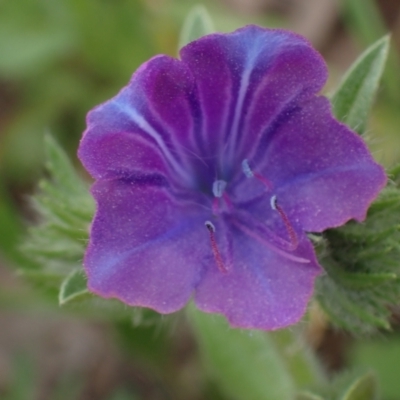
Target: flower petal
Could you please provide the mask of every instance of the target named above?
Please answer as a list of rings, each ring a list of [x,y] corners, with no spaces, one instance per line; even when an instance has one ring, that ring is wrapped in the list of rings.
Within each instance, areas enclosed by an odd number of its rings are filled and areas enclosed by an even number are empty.
[[[152,161],[150,171],[153,167],[153,160],[157,165],[166,164],[173,175],[185,180],[191,179],[188,173],[191,167],[187,161],[193,158],[195,121],[193,117],[193,98],[194,82],[190,71],[179,61],[166,56],[157,56],[150,60],[137,70],[130,82],[117,96],[90,112],[87,121],[88,127],[83,136],[78,154],[88,171],[97,179],[117,175],[120,167],[124,178],[129,171],[135,176],[137,169],[143,169],[142,173],[146,171],[147,166],[143,159],[149,157]]]
[[[93,126],[82,141],[79,151],[79,157],[86,168],[95,179],[102,179],[125,178],[146,174],[151,175],[158,174],[164,176],[168,176],[169,172],[168,166],[156,144],[139,134],[135,135],[131,132],[114,130],[109,131],[100,126]]]
[[[304,314],[313,289],[314,280],[321,270],[315,258],[313,249],[307,238],[303,237],[299,247],[295,253],[301,262],[293,260],[274,251],[233,227],[234,240],[233,245],[233,264],[230,268],[228,273],[222,274],[214,267],[210,266],[197,287],[195,298],[196,305],[203,311],[224,314],[228,319],[231,325],[244,328],[274,330],[296,323]]]
[[[362,139],[344,125],[336,121],[332,116],[328,100],[322,97],[311,100],[284,122],[275,132],[262,156],[265,161],[261,172],[272,181],[279,202],[291,220],[295,221],[306,231],[318,232],[331,227],[339,226],[351,219],[363,220],[370,204],[386,183],[386,177],[383,168],[375,162]]]
[[[227,151],[227,161],[237,163],[244,158],[248,158],[250,150],[256,147],[262,133],[295,103],[308,98],[320,90],[326,81],[327,73],[324,61],[305,39],[291,32],[265,29],[254,26],[248,26],[229,34],[215,34],[206,36],[187,45],[181,51],[181,58],[195,76],[202,110],[203,128],[202,136],[207,150],[213,154],[219,154],[223,151]]]
[[[196,210],[196,217],[191,217],[193,211],[189,206],[185,207],[172,200],[166,188],[161,186],[151,185],[146,182],[119,181],[98,181],[93,187],[92,192],[97,202],[97,212],[91,228],[90,242],[84,262],[88,277],[88,286],[90,290],[106,298],[115,297],[129,305],[148,307],[163,313],[173,312],[181,308],[188,300],[201,272],[201,262],[209,249],[207,233],[204,227],[204,218],[201,211]]]

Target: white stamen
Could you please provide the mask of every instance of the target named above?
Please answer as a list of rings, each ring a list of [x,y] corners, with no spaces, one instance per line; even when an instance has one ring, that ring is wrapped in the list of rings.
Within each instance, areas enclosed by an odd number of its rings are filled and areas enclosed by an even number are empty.
[[[272,209],[275,210],[277,209],[276,205],[276,201],[277,201],[276,195],[273,195],[270,200],[270,204]]]
[[[212,189],[214,196],[219,198],[222,197],[222,196],[227,185],[227,182],[226,182],[222,180],[217,180],[215,181],[214,181]]]
[[[206,220],[205,225],[207,228],[208,229],[213,232],[217,231],[216,230],[215,227],[213,223],[209,221],[207,221]]]
[[[242,169],[244,173],[247,178],[251,178],[254,177],[254,174],[250,167],[247,159],[244,159],[242,162]]]

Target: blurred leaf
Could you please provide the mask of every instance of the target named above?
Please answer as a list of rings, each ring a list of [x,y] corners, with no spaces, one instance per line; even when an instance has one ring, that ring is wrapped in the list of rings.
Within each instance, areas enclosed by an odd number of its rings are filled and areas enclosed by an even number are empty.
[[[324,400],[324,398],[312,393],[304,392],[305,393],[300,393],[296,398],[296,400]]]
[[[326,377],[322,368],[314,353],[309,346],[304,337],[304,332],[302,332],[300,327],[292,327],[292,329],[283,329],[268,333],[268,335],[274,343],[292,378],[298,388],[306,388],[317,385],[317,384],[322,385],[326,382]]]
[[[87,287],[87,283],[86,278],[82,270],[81,269],[73,271],[68,275],[62,283],[59,294],[59,304],[62,305],[66,304],[66,303],[75,299],[78,297],[83,296],[89,294]]]
[[[361,134],[365,132],[366,127],[369,114],[383,72],[387,57],[389,48],[389,37],[385,36],[367,49],[358,59],[348,71],[339,87],[331,97],[334,113],[337,118]]]
[[[197,310],[191,305],[188,309],[194,332],[197,337],[205,363],[213,377],[227,395],[239,400],[271,400],[294,399],[295,385],[273,340],[265,333],[258,331],[244,331],[230,328],[224,319],[220,316],[207,314]]]
[[[348,21],[349,26],[363,37],[367,43],[371,43],[384,34],[386,30],[378,7],[375,1],[371,0],[364,0],[361,2],[358,0],[342,0],[345,17]]]
[[[387,173],[390,180],[398,186],[400,185],[400,163],[397,163],[389,169]]]
[[[89,68],[90,75],[87,77],[99,84],[96,79],[114,84],[114,90],[126,83],[137,66],[156,53],[156,49],[153,48],[152,37],[150,30],[150,21],[146,12],[144,1],[124,1],[68,0],[68,5],[72,11],[76,28],[79,34],[80,44],[79,58],[85,69]]]
[[[50,35],[46,32],[42,33],[22,32],[18,34],[10,34],[3,26],[0,30],[0,74],[6,77],[20,77],[36,71],[46,65],[54,59],[68,52],[71,46],[70,40],[67,34],[61,32]]]
[[[183,47],[187,44],[201,37],[212,33],[215,31],[212,20],[206,9],[203,5],[195,5],[185,19],[179,40],[179,49]]]
[[[71,24],[69,12],[64,1],[52,2],[41,0],[20,0],[17,2],[1,2],[0,19],[0,74],[7,78],[23,78],[29,76],[46,67],[58,59],[67,56],[75,45],[74,31]]]
[[[27,355],[18,352],[14,359],[13,372],[13,379],[12,383],[10,387],[5,394],[2,391],[1,398],[3,400],[22,400],[29,399],[35,390],[35,382],[37,378],[37,371],[35,368],[34,363],[31,357]]]
[[[359,378],[356,382],[355,381],[352,385],[348,390],[343,396],[340,400],[377,400],[378,396],[377,384],[375,376],[371,373],[369,373]]]
[[[368,373],[363,369],[355,368],[357,369],[350,370],[346,369],[337,374],[328,382],[322,385],[315,386],[312,391],[305,391],[300,393],[296,398],[296,400],[378,400],[378,390],[376,376],[370,372],[368,367]]]
[[[398,334],[392,334],[378,337],[355,341],[351,349],[349,360],[351,364],[364,369],[373,370],[379,384],[379,388],[383,399],[398,399],[400,391],[400,382],[399,378],[400,362],[400,338]]]
[[[5,189],[3,184],[0,181],[0,238],[1,236],[0,245],[0,251],[8,260],[18,264],[23,260],[25,261],[18,248],[18,244],[22,233],[22,222],[18,215],[18,211],[12,203],[12,201]]]
[[[381,9],[385,4],[380,5],[376,0],[341,0],[344,13],[345,21],[349,30],[353,32],[356,37],[360,39],[363,45],[368,46],[375,42],[387,32],[387,27]],[[399,92],[398,88],[400,84],[400,77],[398,73],[400,59],[396,52],[391,52],[387,64],[387,68],[383,77],[383,87],[385,91],[389,96],[391,100],[398,104],[400,100]]]

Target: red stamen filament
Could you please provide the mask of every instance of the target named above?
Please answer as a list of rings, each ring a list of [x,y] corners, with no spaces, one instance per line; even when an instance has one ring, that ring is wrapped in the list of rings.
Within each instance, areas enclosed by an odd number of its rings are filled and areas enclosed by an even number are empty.
[[[271,205],[273,209],[277,211],[283,221],[294,249],[296,249],[298,245],[298,238],[296,233],[288,218],[282,208],[277,204],[275,196],[274,195],[271,199]]]
[[[232,210],[233,209],[233,205],[232,202],[227,194],[224,192],[222,197],[224,200],[229,210]]]
[[[253,177],[257,179],[261,182],[266,186],[268,190],[272,190],[273,186],[271,182],[260,174],[256,172],[253,171],[250,167],[247,159],[242,160],[242,169],[247,178],[253,178]]]
[[[215,229],[214,225],[210,222],[206,220],[205,225],[209,232],[211,245],[215,261],[217,265],[217,266],[221,272],[226,273],[227,271],[226,267],[225,266],[221,255],[219,251],[217,243],[215,237]]]
[[[213,201],[212,202],[212,211],[214,215],[218,215],[222,213],[224,207],[224,205],[227,210],[231,211],[233,210],[233,206],[232,202],[229,197],[226,193],[223,193],[222,197],[214,197]]]
[[[258,173],[253,172],[254,177],[264,184],[267,188],[268,190],[272,190],[272,183],[268,180]]]

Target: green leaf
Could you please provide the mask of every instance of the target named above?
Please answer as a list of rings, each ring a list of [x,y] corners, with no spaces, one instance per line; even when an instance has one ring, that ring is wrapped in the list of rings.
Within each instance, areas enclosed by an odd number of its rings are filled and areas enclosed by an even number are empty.
[[[214,378],[224,392],[233,399],[260,400],[272,400],[293,399],[295,394],[295,385],[273,340],[265,333],[258,331],[244,331],[230,328],[225,320],[221,316],[207,314],[196,310],[194,306],[188,307],[190,319],[204,358],[205,363]]]
[[[89,294],[87,287],[86,277],[81,269],[77,269],[70,274],[66,278],[61,285],[59,296],[59,304],[63,305],[78,298]]]
[[[356,61],[344,77],[342,82],[331,98],[334,113],[336,117],[362,135],[365,131],[368,117],[384,68],[387,59],[390,41],[389,36],[385,36],[367,49]]]
[[[338,265],[332,265],[332,263],[326,262],[324,264],[325,269],[331,277],[340,282],[342,286],[352,289],[359,290],[370,288],[394,280],[398,279],[398,277],[395,273],[389,272],[381,272],[372,273],[349,271],[343,268]]]
[[[391,329],[389,320],[391,313],[388,306],[398,303],[400,295],[400,217],[400,189],[392,182],[380,194],[378,198],[370,207],[366,221],[362,224],[351,221],[342,227],[324,231],[325,249],[319,253],[319,260],[327,273],[318,278],[316,291],[318,300],[321,306],[334,323],[339,326],[358,334],[370,333],[379,329]]]
[[[179,40],[179,49],[183,47],[187,44],[201,37],[215,32],[212,20],[209,14],[206,9],[203,5],[195,5],[188,14],[184,22],[181,32]]]
[[[381,305],[373,296],[373,294],[367,291],[347,290],[329,276],[325,275],[317,281],[317,299],[324,310],[335,324],[350,331],[357,333],[368,333],[377,328],[389,329],[390,325],[388,321],[390,314],[386,308],[383,301]]]
[[[397,184],[397,186],[399,185],[400,181],[400,163],[398,163],[391,167],[387,172],[388,176],[393,182]]]
[[[386,33],[388,28],[384,17],[379,5],[375,0],[341,0],[342,5],[344,21],[347,27],[360,43],[367,46],[372,44]],[[398,88],[400,84],[400,77],[398,73],[399,57],[397,52],[392,52],[389,56],[384,74],[382,78],[382,89],[392,102],[399,104],[400,97]]]
[[[68,301],[77,296],[72,296],[72,283],[77,284],[77,277],[73,274],[81,266],[86,244],[88,239],[89,226],[94,212],[94,202],[89,193],[87,186],[78,175],[67,156],[51,136],[47,136],[44,143],[46,159],[46,166],[49,173],[49,178],[43,179],[39,184],[39,192],[33,196],[32,201],[39,218],[39,223],[29,228],[28,234],[21,246],[23,254],[30,260],[30,264],[21,264],[22,274],[44,292],[48,293],[59,294],[60,285],[63,284],[61,303]],[[65,278],[73,280],[66,285]]]
[[[375,376],[371,373],[367,373],[367,374],[361,377],[355,382],[351,386],[341,399],[342,400],[376,400],[378,397],[378,393],[377,384]]]

